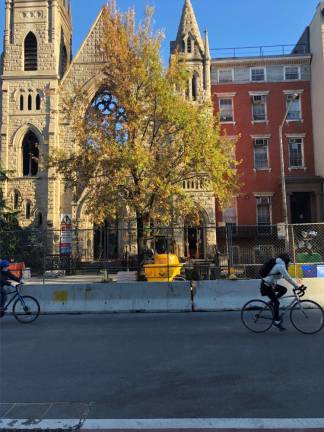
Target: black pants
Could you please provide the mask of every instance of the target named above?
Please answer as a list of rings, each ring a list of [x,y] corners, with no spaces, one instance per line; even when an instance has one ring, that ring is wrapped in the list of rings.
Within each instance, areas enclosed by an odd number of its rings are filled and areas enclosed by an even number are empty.
[[[286,294],[287,290],[285,287],[280,285],[270,286],[266,285],[262,280],[260,289],[262,296],[268,296],[272,302],[274,306],[274,319],[279,322],[279,309],[280,303],[278,299],[282,297],[282,296]]]
[[[7,295],[6,291],[4,287],[0,287],[0,308],[3,308],[6,302],[7,296]]]

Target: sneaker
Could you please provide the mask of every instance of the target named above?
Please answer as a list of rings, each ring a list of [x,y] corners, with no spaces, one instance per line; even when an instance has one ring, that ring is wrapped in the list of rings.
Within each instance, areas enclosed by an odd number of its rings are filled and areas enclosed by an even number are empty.
[[[286,329],[282,324],[282,320],[278,320],[280,321],[274,321],[274,326],[280,330],[278,331],[285,331]]]

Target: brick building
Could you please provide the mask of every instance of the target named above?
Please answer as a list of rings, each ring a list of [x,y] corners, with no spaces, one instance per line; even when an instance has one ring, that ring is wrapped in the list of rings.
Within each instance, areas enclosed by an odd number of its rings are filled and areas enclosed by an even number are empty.
[[[291,223],[315,222],[321,220],[321,206],[322,178],[315,175],[311,99],[311,55],[306,52],[301,54],[291,54],[279,56],[265,56],[228,59],[212,59],[212,92],[215,114],[219,115],[223,130],[228,136],[238,137],[236,149],[236,159],[241,162],[238,169],[241,183],[240,193],[235,199],[232,206],[219,216],[219,220],[246,225],[251,224],[275,224],[283,221],[283,202],[282,197],[279,130],[289,104],[289,110],[283,129],[283,139],[288,218]],[[290,103],[292,97],[296,99]]]

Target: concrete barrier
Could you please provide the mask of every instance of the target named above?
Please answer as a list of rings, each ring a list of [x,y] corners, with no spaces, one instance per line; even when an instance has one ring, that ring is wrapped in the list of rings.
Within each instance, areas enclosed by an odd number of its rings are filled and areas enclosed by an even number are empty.
[[[137,283],[78,284],[64,285],[51,284],[43,285],[26,285],[21,292],[25,295],[31,295],[38,299],[43,313],[91,313],[136,312],[183,312],[192,310],[190,282],[160,283]]]
[[[234,310],[240,310],[245,303],[253,298],[267,299],[266,297],[262,297],[259,290],[260,284],[260,280],[238,280],[234,281],[222,280],[214,281],[199,281],[196,288],[193,303],[193,311],[211,311]],[[302,279],[301,282],[308,287],[307,291],[304,298],[314,300],[324,307],[324,279],[311,279]],[[289,295],[293,292],[290,285],[285,282],[281,284],[287,286]],[[292,299],[286,299],[283,304],[289,303]]]

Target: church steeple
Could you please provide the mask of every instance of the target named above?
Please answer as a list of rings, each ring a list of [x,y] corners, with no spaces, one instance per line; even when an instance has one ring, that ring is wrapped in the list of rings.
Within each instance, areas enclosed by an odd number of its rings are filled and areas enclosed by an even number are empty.
[[[204,45],[194,11],[190,0],[186,0],[183,7],[181,19],[177,35],[176,43],[178,47],[182,47],[183,41],[187,39],[189,35],[194,38],[200,49],[202,52],[204,49]]]
[[[185,0],[177,35],[176,41],[171,42],[171,56],[177,51],[183,54],[185,59],[187,69],[190,73],[190,78],[188,84],[187,97],[194,102],[201,102],[204,100],[210,100],[211,96],[211,90],[210,69],[211,61],[207,29],[205,35],[205,40],[203,41],[196,18],[192,5],[190,0]]]

